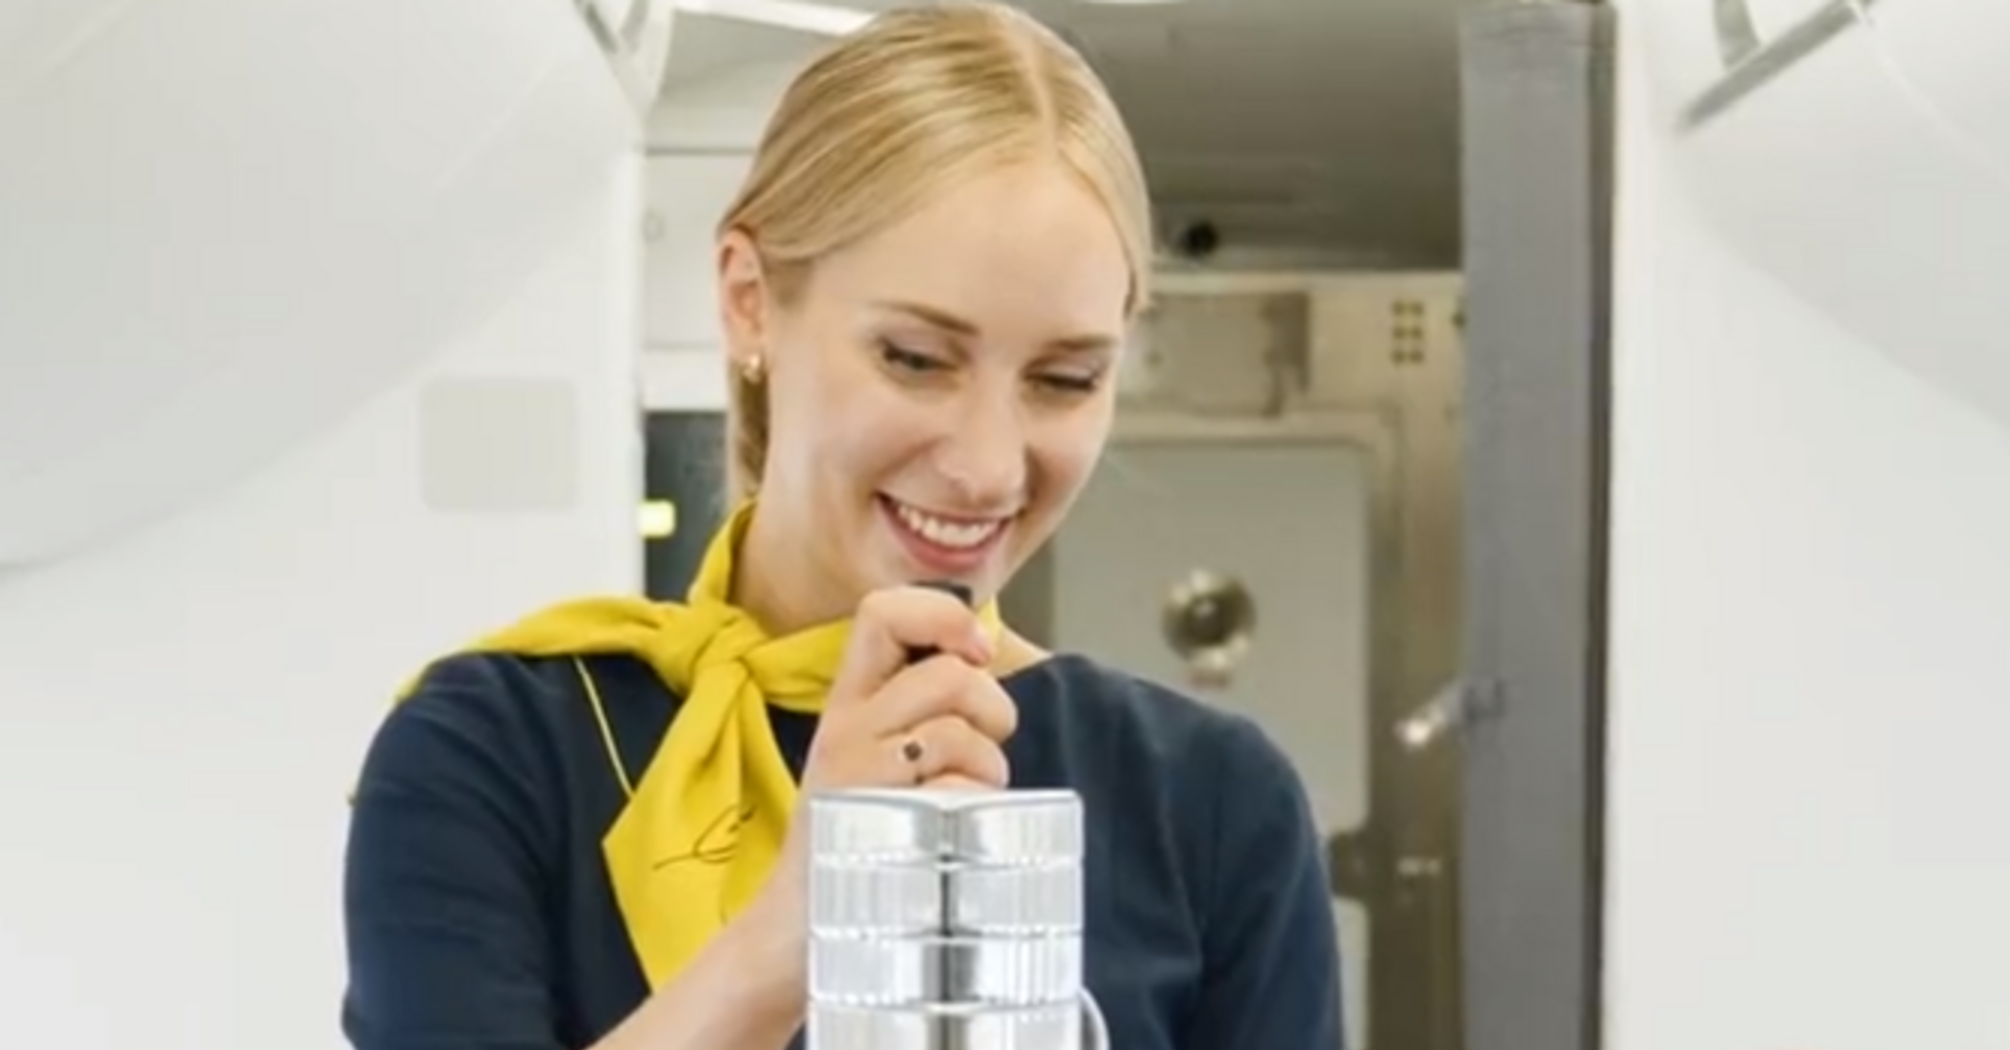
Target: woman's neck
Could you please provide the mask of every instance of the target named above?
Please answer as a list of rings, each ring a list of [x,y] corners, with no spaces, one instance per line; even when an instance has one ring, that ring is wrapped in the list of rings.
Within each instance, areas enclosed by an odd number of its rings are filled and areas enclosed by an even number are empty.
[[[813,565],[799,564],[802,544],[791,544],[786,536],[776,534],[777,521],[761,514],[756,506],[735,556],[730,601],[753,617],[771,637],[780,637],[850,615],[850,609],[828,599],[829,587],[813,584],[821,576]]]

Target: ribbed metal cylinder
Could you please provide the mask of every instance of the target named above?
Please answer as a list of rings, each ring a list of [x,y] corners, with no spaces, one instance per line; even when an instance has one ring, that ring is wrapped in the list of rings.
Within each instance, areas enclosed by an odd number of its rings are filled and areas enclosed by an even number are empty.
[[[1080,798],[1069,791],[942,792],[917,790],[828,792],[811,798],[808,1050],[1080,1050],[1082,1043],[1083,820]]]

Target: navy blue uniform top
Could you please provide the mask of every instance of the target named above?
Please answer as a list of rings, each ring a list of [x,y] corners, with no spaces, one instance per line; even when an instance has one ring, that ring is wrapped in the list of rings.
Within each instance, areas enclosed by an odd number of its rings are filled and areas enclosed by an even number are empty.
[[[349,975],[342,1023],[355,1050],[585,1050],[642,1004],[649,992],[609,886],[600,842],[625,801],[573,661],[470,654],[439,662],[378,730],[354,800],[344,879]],[[1106,1012],[1115,1050],[1338,1050],[1342,1045],[1336,936],[1315,831],[1300,782],[1283,755],[1253,723],[1076,656],[1062,655],[1014,674],[1003,683],[1020,708],[1019,727],[1007,746],[1015,787],[1071,787],[1083,797],[1087,822],[1085,978]],[[627,656],[587,659],[632,780],[638,782],[679,703],[646,666]],[[801,769],[816,719],[771,708],[776,737],[792,769]]]

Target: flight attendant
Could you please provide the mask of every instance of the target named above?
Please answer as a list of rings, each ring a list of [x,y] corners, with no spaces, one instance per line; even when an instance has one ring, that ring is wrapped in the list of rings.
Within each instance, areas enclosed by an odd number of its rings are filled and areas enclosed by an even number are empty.
[[[1076,654],[1042,652],[1000,622],[994,596],[1060,525],[1111,434],[1118,360],[1149,292],[1153,253],[1147,189],[1132,142],[1111,100],[1084,60],[1051,32],[1006,6],[955,4],[889,12],[813,61],[788,88],[717,238],[718,301],[729,355],[735,512],[713,540],[685,604],[594,598],[545,610],[425,670],[374,736],[355,797],[344,876],[348,974],[342,1024],[355,1050],[778,1050],[797,1042],[805,1010],[805,861],[797,798],[807,789],[892,785],[1072,787],[1087,814],[1085,979],[1106,1012],[1115,1050],[1337,1050],[1341,1044],[1338,951],[1319,847],[1302,786],[1285,757],[1253,723]],[[974,607],[913,581],[951,580],[975,594]]]

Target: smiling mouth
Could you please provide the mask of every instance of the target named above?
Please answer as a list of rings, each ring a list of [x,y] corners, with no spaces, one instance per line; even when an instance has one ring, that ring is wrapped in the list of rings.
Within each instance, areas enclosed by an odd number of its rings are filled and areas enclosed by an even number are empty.
[[[974,551],[982,548],[998,536],[1011,519],[1007,517],[995,518],[956,518],[933,514],[889,497],[881,496],[884,502],[895,518],[919,539],[948,551]]]
[[[1019,515],[1000,517],[957,517],[925,510],[881,494],[878,503],[888,525],[912,559],[926,571],[959,575],[980,569],[987,563]]]

